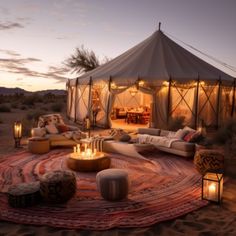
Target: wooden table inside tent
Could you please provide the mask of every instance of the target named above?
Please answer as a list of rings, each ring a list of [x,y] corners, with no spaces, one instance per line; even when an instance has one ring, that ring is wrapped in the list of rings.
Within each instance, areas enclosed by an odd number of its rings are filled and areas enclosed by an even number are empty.
[[[127,116],[126,121],[128,124],[131,123],[147,124],[149,122],[150,116],[150,112],[142,111],[130,110],[132,111],[127,111]]]

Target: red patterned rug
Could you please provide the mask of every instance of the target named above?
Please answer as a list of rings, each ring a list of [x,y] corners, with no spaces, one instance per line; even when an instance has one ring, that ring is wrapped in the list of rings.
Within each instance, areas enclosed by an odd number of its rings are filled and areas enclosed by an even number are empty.
[[[77,191],[74,197],[70,201],[65,204],[51,205],[45,203],[32,207],[22,209],[12,208],[8,205],[6,192],[12,184],[35,181],[47,171],[68,169],[66,164],[66,160],[69,150],[54,150],[47,154],[38,155],[23,151],[7,157],[0,160],[0,219],[25,224],[46,225],[73,229],[106,230],[115,227],[123,228],[130,227],[145,227],[163,221],[172,219],[190,212],[206,205],[207,201],[201,201],[201,177],[194,168],[192,161],[188,161],[183,158],[159,152],[152,154],[146,155],[146,159],[126,157],[116,154],[112,154],[111,168],[122,168],[128,170],[131,183],[131,188],[127,200],[116,202],[111,202],[103,200],[97,190],[95,181],[96,173],[85,173],[77,172]]]

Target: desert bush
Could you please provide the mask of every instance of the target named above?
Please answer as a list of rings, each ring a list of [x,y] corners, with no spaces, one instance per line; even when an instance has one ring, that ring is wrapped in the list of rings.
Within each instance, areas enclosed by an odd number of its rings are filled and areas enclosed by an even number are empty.
[[[35,103],[42,103],[43,101],[42,97],[39,95],[35,94],[31,96],[29,96],[24,98],[23,102],[22,102],[24,105],[31,106],[31,107],[35,105]]]
[[[178,117],[170,118],[168,126],[168,129],[173,131],[177,131],[177,130],[182,128],[184,127],[184,123],[185,117],[183,116],[176,116]]]
[[[23,105],[19,108],[22,110],[26,110],[27,108],[27,107]]]
[[[60,103],[56,103],[51,105],[51,110],[54,112],[61,112],[64,106],[64,104]]]
[[[5,105],[1,105],[0,108],[0,112],[11,112],[11,108],[9,106]]]
[[[45,114],[45,112],[41,110],[37,110],[29,112],[26,114],[26,119],[30,121],[32,120],[33,121],[37,121],[39,117],[40,116],[44,114]]]
[[[236,134],[236,120],[232,119],[228,119],[230,120],[226,121],[224,125],[218,129],[213,138],[213,140],[216,144],[220,144],[223,145],[232,142],[232,140]]]
[[[19,106],[20,105],[16,102],[15,102],[11,104],[11,108],[17,109]]]

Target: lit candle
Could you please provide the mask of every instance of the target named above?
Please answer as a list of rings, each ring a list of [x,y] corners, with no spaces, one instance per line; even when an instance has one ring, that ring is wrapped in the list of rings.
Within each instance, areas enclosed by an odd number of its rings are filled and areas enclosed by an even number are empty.
[[[87,148],[87,144],[84,144],[84,150],[86,153]]]
[[[85,152],[83,152],[81,153],[82,157],[85,157]]]
[[[90,148],[88,148],[86,153],[88,158],[91,157],[92,152]]]
[[[211,185],[210,183],[209,190],[209,199],[214,200],[215,198],[216,190],[216,186],[213,182]]]
[[[80,154],[80,144],[77,144],[77,153]]]
[[[73,152],[76,153],[76,146],[73,147]]]

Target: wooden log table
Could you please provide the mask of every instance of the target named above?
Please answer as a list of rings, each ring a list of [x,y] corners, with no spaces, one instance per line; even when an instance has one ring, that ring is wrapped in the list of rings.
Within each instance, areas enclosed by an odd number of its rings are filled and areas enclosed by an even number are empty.
[[[109,157],[105,155],[101,152],[97,152],[95,156],[93,157],[80,157],[73,153],[69,155],[68,159],[67,160],[67,164],[70,169],[80,172],[89,172],[98,171],[109,168],[111,162],[110,157]]]

